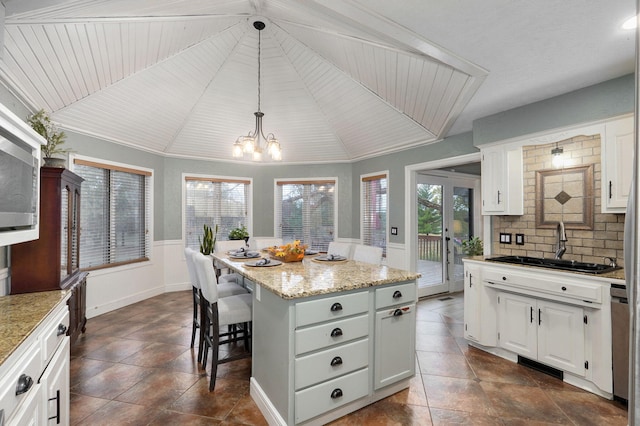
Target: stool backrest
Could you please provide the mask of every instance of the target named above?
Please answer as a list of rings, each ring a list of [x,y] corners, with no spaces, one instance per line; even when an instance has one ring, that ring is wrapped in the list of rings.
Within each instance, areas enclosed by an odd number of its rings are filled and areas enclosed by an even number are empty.
[[[218,295],[217,282],[212,260],[212,259],[198,252],[194,252],[193,257],[198,278],[201,287],[201,291],[205,299],[212,304],[218,302]]]
[[[228,240],[226,241],[216,241],[216,246],[215,244],[214,250],[216,253],[221,252],[227,252],[231,250],[236,250],[243,247],[247,247],[244,240]]]
[[[282,238],[266,237],[257,237],[250,239],[249,243],[254,250],[260,250],[269,247],[278,246],[282,246],[283,242]]]
[[[186,247],[184,251],[186,262],[189,278],[191,282],[193,287],[200,289],[200,286],[193,258],[194,253],[197,253],[192,248]]]
[[[354,249],[353,260],[374,264],[379,265],[382,261],[383,248],[379,247],[362,245],[357,244]]]
[[[352,244],[348,243],[338,242],[330,242],[328,247],[327,254],[339,255],[347,258],[351,258],[351,254]]]

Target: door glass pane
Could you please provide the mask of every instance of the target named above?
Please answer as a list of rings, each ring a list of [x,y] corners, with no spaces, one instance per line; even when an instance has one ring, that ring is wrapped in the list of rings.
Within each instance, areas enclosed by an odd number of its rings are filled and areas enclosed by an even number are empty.
[[[442,284],[444,282],[443,257],[443,217],[442,213],[443,199],[443,185],[421,183],[417,185],[418,215],[418,251],[417,255],[418,261],[418,270],[422,275],[418,282],[420,287]]]
[[[472,202],[473,198],[473,188],[453,187],[453,234],[452,238],[453,242],[453,255],[454,253],[452,277],[454,282],[463,281],[462,242],[473,236],[473,218],[472,214],[473,210]]]

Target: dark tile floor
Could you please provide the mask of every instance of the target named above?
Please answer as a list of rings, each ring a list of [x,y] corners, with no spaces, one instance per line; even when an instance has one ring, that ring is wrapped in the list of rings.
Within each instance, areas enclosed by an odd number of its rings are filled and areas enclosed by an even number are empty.
[[[89,320],[86,333],[72,350],[71,367],[71,425],[262,425],[267,424],[249,395],[250,358],[220,366],[215,392],[209,393],[206,373],[196,364],[196,352],[189,348],[191,328],[191,291],[164,294]],[[618,403],[609,401],[540,373],[469,347],[463,338],[463,312],[462,293],[449,298],[437,297],[420,301],[418,307],[416,366],[418,373],[408,389],[335,421],[331,425],[599,425],[626,425],[627,411]]]

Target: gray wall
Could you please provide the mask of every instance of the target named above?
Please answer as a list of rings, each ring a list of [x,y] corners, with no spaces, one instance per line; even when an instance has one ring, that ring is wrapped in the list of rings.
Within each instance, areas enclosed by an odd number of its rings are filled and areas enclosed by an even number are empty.
[[[404,209],[405,203],[405,166],[478,152],[474,146],[471,132],[447,138],[439,142],[395,153],[353,163],[353,183],[355,198],[353,204],[353,238],[360,238],[360,213],[359,192],[361,175],[385,170],[389,170],[389,210],[388,214],[389,226],[398,226],[398,235],[389,235],[389,243],[404,243],[405,219],[405,213]]]
[[[473,122],[473,138],[476,146],[542,131],[588,122],[596,121],[629,113],[634,111],[635,88],[634,75],[630,74],[622,77],[517,108],[478,119]]]
[[[273,234],[273,186],[275,178],[339,177],[338,238],[359,238],[360,210],[359,199],[360,175],[389,169],[389,226],[399,226],[398,236],[390,236],[390,243],[404,243],[404,166],[477,152],[477,146],[522,135],[605,118],[632,112],[634,108],[634,76],[629,75],[580,90],[476,120],[472,132],[450,137],[440,142],[349,164],[345,163],[312,165],[242,165],[213,161],[189,160],[164,157],[83,135],[68,132],[68,147],[83,155],[155,169],[154,209],[154,239],[158,241],[182,239],[182,173],[190,173],[250,177],[254,179],[254,235],[268,236]],[[0,102],[21,117],[26,117],[29,110],[6,88],[0,86]],[[0,266],[5,253],[0,247]]]

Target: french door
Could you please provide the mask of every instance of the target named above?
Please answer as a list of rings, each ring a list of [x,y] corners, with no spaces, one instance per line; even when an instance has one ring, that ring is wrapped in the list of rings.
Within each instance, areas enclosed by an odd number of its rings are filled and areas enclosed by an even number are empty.
[[[416,180],[417,202],[417,237],[416,270],[423,275],[418,280],[418,292],[420,297],[464,289],[461,242],[474,236],[474,195],[477,179],[449,176],[418,174]]]

